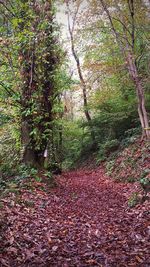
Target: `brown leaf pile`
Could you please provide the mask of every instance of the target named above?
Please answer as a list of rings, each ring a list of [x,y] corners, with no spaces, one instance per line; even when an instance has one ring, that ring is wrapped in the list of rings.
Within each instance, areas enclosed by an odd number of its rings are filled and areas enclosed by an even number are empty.
[[[129,208],[127,199],[132,190],[134,190],[134,185],[128,184],[116,183],[104,175],[104,170],[100,168],[92,171],[82,170],[64,173],[57,178],[58,187],[47,192],[44,191],[44,185],[35,187],[34,191],[22,189],[19,195],[11,194],[6,198],[2,199],[3,205],[2,213],[3,217],[1,221],[0,230],[1,235],[0,244],[0,267],[84,267],[88,266],[111,267],[146,267],[150,266],[150,244],[149,242],[150,230],[148,206],[148,202],[139,205],[132,209]]]

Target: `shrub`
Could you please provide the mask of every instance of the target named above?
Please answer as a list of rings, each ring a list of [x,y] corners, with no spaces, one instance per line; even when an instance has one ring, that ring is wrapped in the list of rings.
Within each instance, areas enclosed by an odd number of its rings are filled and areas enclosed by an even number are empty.
[[[17,142],[16,137],[14,137],[12,132],[12,128],[11,124],[10,126],[7,125],[0,133],[0,172],[1,178],[4,177],[15,175],[18,164],[20,161],[20,148],[18,143]]]
[[[106,167],[107,175],[111,175],[112,172],[114,168],[115,162],[115,160],[110,160],[112,161],[109,161],[106,163]]]
[[[110,154],[111,153],[115,151],[119,148],[120,142],[116,139],[112,140],[109,140],[100,145],[97,155],[97,162],[99,162],[105,160]]]
[[[140,201],[139,194],[136,192],[132,193],[132,194],[128,200],[128,206],[131,208],[135,207],[139,202]]]
[[[71,168],[75,165],[76,161],[80,158],[81,152],[83,146],[84,132],[83,128],[81,127],[81,123],[78,121],[74,122],[70,121],[65,121],[64,119],[63,126],[63,134],[62,153],[62,166],[64,169]]]

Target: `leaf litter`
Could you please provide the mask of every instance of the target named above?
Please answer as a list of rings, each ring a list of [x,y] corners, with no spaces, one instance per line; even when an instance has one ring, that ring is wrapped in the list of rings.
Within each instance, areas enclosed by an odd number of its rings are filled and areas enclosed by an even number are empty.
[[[90,266],[109,267],[150,267],[150,230],[149,205],[148,200],[131,209],[128,205],[128,198],[137,185],[126,183],[117,183],[105,175],[103,168],[87,171],[82,169],[77,171],[65,172],[56,178],[57,182],[57,187],[47,191],[43,184],[41,183],[43,190],[38,186],[34,186],[34,190],[20,189],[20,196],[11,193],[2,199],[3,208],[1,208],[0,233],[0,266],[3,267],[52,267],[86,267]]]

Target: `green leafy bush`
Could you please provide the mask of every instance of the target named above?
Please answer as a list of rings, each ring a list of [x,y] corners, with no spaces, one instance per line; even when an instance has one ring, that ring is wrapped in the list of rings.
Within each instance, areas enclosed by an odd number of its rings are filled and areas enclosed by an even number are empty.
[[[13,136],[12,127],[11,125],[6,127],[0,132],[0,176],[2,177],[0,178],[14,175],[16,172],[17,167],[20,161],[20,147],[18,141],[14,135]]]
[[[145,177],[140,179],[140,183],[142,187],[146,193],[150,192],[150,178],[149,177]]]
[[[97,162],[99,162],[105,160],[110,154],[111,153],[115,151],[119,148],[120,143],[119,140],[115,139],[113,140],[109,140],[104,143],[101,145],[100,145],[97,155]]]
[[[75,166],[76,161],[80,158],[83,144],[83,138],[84,140],[83,133],[83,129],[81,126],[80,122],[77,121],[75,122],[65,120],[63,124],[63,134],[62,153],[62,166],[64,169],[69,168],[73,168],[71,167]]]
[[[110,175],[110,177],[115,164],[115,160],[111,160],[106,163],[106,167],[107,175]]]
[[[140,201],[139,194],[136,192],[132,193],[132,194],[128,200],[128,206],[131,208],[135,207]]]

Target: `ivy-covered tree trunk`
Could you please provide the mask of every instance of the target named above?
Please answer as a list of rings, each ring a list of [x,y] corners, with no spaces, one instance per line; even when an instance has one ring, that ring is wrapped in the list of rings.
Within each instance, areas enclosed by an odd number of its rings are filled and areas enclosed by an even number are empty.
[[[22,117],[21,124],[21,129],[22,143],[24,148],[23,157],[23,161],[26,165],[30,165],[41,168],[44,167],[44,161],[48,147],[53,147],[53,110],[54,102],[58,96],[57,89],[55,86],[55,72],[59,63],[59,50],[56,38],[54,36],[55,27],[53,10],[51,0],[47,0],[45,3],[37,1],[27,1],[24,5],[22,1],[21,17],[20,32],[23,36],[21,46],[19,60],[20,58],[20,70],[22,87],[21,116]],[[53,150],[49,152],[53,155]]]
[[[28,165],[32,165],[34,166],[38,164],[37,161],[35,148],[35,143],[32,139],[32,135],[31,135],[34,130],[33,116],[32,107],[33,102],[32,99],[33,94],[37,89],[37,84],[35,78],[35,44],[33,47],[34,37],[31,43],[29,39],[28,34],[26,37],[25,32],[30,33],[30,29],[29,24],[31,26],[33,22],[29,15],[29,7],[30,9],[29,1],[20,1],[20,17],[21,23],[19,23],[19,34],[21,37],[19,56],[20,69],[21,83],[21,139],[23,147],[23,162]]]

